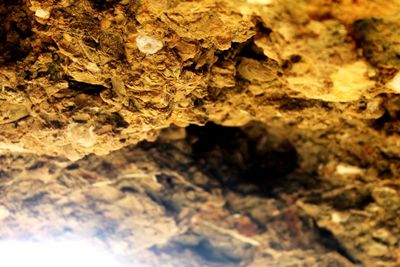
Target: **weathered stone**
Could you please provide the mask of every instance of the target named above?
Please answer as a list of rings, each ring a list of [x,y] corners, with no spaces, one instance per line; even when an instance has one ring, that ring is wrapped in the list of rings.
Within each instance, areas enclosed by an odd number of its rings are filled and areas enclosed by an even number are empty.
[[[0,239],[84,239],[104,247],[133,266],[397,266],[400,262],[400,182],[400,117],[399,0],[386,1],[206,0],[192,1],[142,0],[87,0],[75,1],[3,0],[0,5]]]

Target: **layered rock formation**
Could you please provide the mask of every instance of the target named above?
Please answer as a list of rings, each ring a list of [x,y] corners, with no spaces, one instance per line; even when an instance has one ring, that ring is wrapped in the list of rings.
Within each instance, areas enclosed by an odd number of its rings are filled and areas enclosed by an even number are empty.
[[[0,237],[48,237],[67,238],[81,236],[102,244],[132,264],[133,258],[159,267],[160,262],[176,266],[231,266],[292,266],[299,263],[308,266],[398,266],[400,262],[400,190],[398,177],[400,149],[399,125],[400,85],[400,4],[399,0],[387,1],[257,0],[239,1],[79,0],[45,1],[25,0],[13,1],[3,0],[0,5],[0,133],[2,206]]]

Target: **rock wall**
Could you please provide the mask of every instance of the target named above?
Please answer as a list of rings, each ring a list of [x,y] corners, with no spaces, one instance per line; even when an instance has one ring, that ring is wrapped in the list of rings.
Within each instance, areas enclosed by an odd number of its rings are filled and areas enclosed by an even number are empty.
[[[147,264],[169,263],[173,266],[185,266],[189,260],[196,266],[290,266],[301,263],[307,266],[398,266],[400,262],[400,187],[398,178],[400,163],[399,111],[400,99],[400,1],[260,0],[239,1],[109,0],[14,1],[2,0],[0,4],[0,114],[1,189],[3,198],[1,237],[30,236],[64,236],[64,228],[68,236],[83,235],[109,247],[123,258],[134,259],[140,250]],[[60,221],[50,230],[38,230],[55,221]],[[83,223],[81,218],[92,218]],[[180,261],[175,255],[184,255]]]

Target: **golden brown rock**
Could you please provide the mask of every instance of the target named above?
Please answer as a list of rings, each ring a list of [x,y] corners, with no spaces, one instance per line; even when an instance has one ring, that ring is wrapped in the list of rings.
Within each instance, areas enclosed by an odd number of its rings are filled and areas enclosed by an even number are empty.
[[[400,67],[400,1],[246,0],[200,0],[196,1],[154,0],[82,0],[78,1],[0,0],[0,188],[2,194],[0,238],[36,235],[40,237],[68,234],[95,239],[120,256],[160,266],[160,262],[174,266],[184,266],[190,258],[195,266],[355,266],[396,266],[400,265],[399,214],[400,123],[399,119]]]

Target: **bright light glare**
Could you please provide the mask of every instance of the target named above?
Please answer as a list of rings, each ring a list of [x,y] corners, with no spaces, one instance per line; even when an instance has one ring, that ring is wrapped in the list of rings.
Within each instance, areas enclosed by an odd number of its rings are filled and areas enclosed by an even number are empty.
[[[94,247],[82,242],[75,242],[69,241],[61,242],[47,242],[43,243],[15,241],[0,241],[0,262],[1,266],[14,267],[26,267],[30,266],[35,267],[103,267],[122,267],[109,255],[104,251],[96,250]]]

